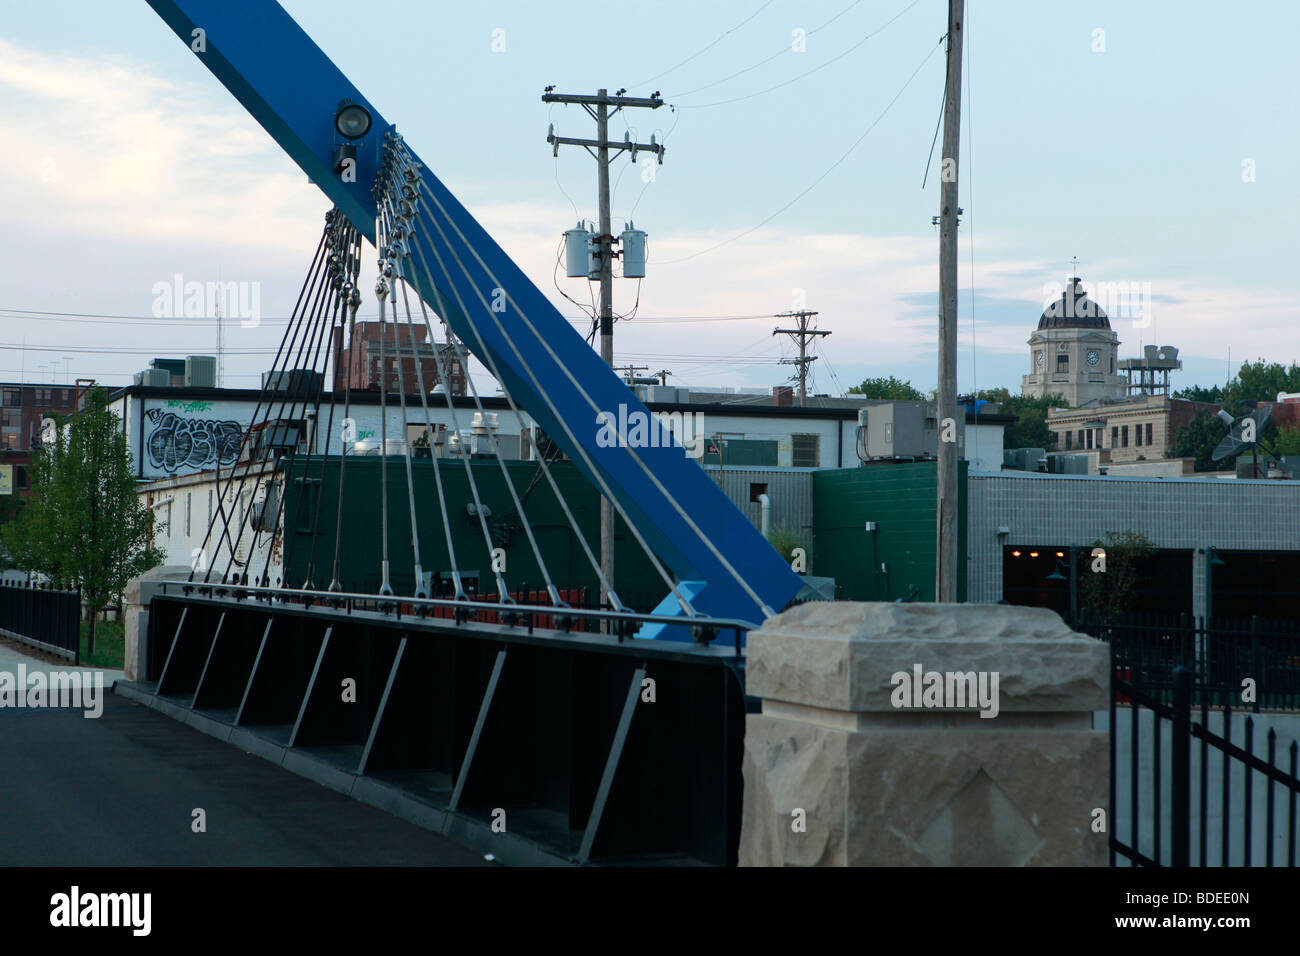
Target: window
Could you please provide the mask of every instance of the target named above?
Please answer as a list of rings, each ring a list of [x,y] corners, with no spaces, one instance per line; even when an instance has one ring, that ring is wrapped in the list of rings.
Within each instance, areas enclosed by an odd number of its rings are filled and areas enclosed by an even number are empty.
[[[1140,447],[1143,443],[1142,438],[1142,426],[1139,424],[1135,426],[1135,445]]]
[[[1064,374],[1069,372],[1069,358],[1068,354],[1058,354],[1056,358],[1056,374]]]
[[[750,483],[750,497],[749,499],[751,503],[758,503],[761,495],[766,494],[768,486],[767,483]]]
[[[1084,448],[1085,446],[1084,430],[1079,428],[1078,433],[1078,445],[1080,449]]]
[[[1115,359],[1114,355],[1111,355],[1110,360],[1110,372],[1112,375],[1115,374]]]
[[[1073,448],[1073,432],[1065,432],[1065,447],[1068,451]]]
[[[1111,431],[1111,448],[1117,447],[1118,443],[1118,426],[1112,426]]]
[[[818,467],[820,463],[819,440],[820,436],[815,434],[793,434],[792,439],[792,467]]]
[[[1121,427],[1121,447],[1128,447],[1128,437],[1129,429],[1127,425]]]
[[[14,406],[21,405],[21,392],[16,389],[4,389],[2,396],[4,406]]]
[[[1145,427],[1146,429],[1146,444],[1149,446],[1153,444],[1153,427],[1152,423],[1147,423]]]
[[[186,498],[185,519],[185,534],[188,538],[191,533],[191,505],[192,493],[187,492]]]

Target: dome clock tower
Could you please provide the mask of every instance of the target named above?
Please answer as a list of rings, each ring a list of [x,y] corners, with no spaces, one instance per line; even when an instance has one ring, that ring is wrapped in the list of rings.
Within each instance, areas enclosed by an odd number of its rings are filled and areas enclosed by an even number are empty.
[[[1055,393],[1063,395],[1071,408],[1101,399],[1120,399],[1126,395],[1126,379],[1117,374],[1117,352],[1119,341],[1105,312],[1087,296],[1078,277],[1072,277],[1060,298],[1043,312],[1037,328],[1028,341],[1030,349],[1030,373],[1022,377],[1022,393],[1033,398]]]

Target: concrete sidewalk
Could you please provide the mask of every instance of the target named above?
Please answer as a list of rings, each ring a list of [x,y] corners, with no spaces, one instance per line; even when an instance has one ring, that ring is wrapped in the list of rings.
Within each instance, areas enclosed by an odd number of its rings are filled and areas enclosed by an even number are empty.
[[[23,664],[28,675],[40,670],[48,676],[50,672],[80,672],[84,674],[99,671],[103,674],[103,684],[106,691],[110,690],[115,681],[124,679],[123,669],[101,668],[86,666],[74,667],[70,662],[62,661],[53,662],[36,656],[22,645],[7,638],[0,637],[0,672],[17,673],[19,664]]]

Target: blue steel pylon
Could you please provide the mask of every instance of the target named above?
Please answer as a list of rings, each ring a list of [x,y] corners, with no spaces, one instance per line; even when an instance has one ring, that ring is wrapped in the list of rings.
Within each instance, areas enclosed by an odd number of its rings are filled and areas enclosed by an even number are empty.
[[[423,163],[420,173],[434,207],[445,215],[447,239],[462,239],[473,253],[463,263],[468,275],[454,280],[465,303],[506,301],[506,313],[495,318],[459,312],[452,290],[419,267],[410,279],[427,302],[442,304],[443,319],[480,360],[500,371],[503,386],[591,480],[590,459],[638,531],[678,578],[697,613],[760,623],[768,610],[780,610],[801,587],[801,579],[681,446],[638,447],[634,451],[596,441],[601,431],[597,411],[648,415],[647,409]],[[384,136],[395,129],[274,0],[145,0],[356,227],[373,242],[376,235],[376,204],[371,194],[379,169]],[[364,105],[374,119],[369,133],[358,142],[354,181],[348,182],[333,171],[335,149],[344,142],[333,128],[336,111],[344,99]],[[424,238],[445,262],[460,259],[437,232]],[[640,636],[688,639],[685,628],[644,627]],[[684,614],[670,594],[655,613]],[[533,377],[542,383],[548,403],[532,384]],[[536,335],[518,319],[525,314]]]

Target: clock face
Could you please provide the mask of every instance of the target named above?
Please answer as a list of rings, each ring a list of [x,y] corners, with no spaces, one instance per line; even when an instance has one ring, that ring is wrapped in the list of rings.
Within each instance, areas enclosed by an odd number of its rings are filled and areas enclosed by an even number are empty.
[[[1042,366],[1044,362],[1044,354],[1042,350],[1037,350],[1034,355],[1035,364],[1038,366]]]
[[[1095,366],[1099,363],[1100,357],[1098,350],[1088,350],[1086,354],[1086,361],[1088,365]]]

